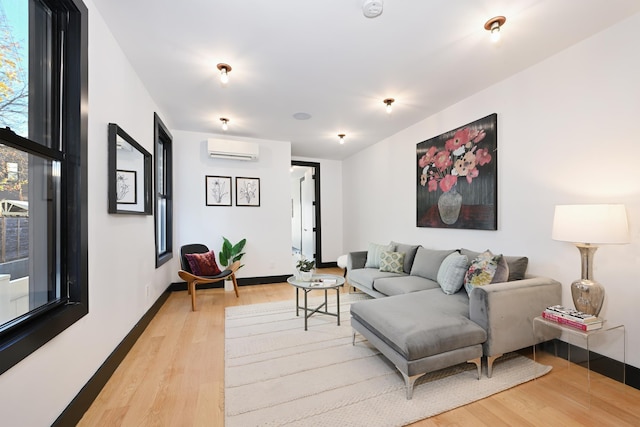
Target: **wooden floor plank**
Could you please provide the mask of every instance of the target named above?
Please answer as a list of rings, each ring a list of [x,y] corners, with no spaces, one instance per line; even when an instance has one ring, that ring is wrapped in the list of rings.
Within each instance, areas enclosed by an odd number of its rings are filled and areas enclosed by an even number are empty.
[[[186,291],[172,293],[79,423],[81,427],[112,426],[200,426],[207,427],[224,426],[224,319],[226,307],[294,299],[295,293],[290,285],[282,283],[239,287],[240,298],[222,289],[197,290],[198,311],[192,313],[190,299]],[[537,361],[553,366],[553,370],[543,377],[474,403],[413,424],[420,427],[443,426],[627,426],[640,425],[640,391],[597,374],[591,374],[591,399],[572,399],[572,394],[578,395],[584,392],[586,369],[548,354],[537,352]],[[343,274],[340,269],[328,269],[321,272]],[[525,355],[532,357],[531,352],[525,351]]]

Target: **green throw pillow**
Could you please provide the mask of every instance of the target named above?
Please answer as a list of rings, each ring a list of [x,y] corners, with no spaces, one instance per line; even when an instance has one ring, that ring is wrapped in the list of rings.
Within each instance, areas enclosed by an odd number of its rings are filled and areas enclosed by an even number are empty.
[[[496,273],[499,262],[503,255],[495,255],[490,252],[492,251],[487,250],[476,257],[472,262],[465,276],[464,286],[469,296],[475,287],[488,285],[492,282],[493,278]]]
[[[399,252],[383,251],[380,257],[380,266],[379,268],[381,272],[401,273],[405,272],[403,268],[404,264],[405,253]]]

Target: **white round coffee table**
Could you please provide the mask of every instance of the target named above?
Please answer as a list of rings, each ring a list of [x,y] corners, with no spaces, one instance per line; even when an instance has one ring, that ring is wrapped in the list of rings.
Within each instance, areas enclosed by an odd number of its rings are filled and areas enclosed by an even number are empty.
[[[304,281],[292,276],[287,279],[288,283],[295,287],[296,291],[296,316],[299,316],[299,311],[304,310],[305,317],[304,326],[304,330],[307,331],[307,321],[309,317],[315,313],[320,313],[337,317],[337,325],[340,326],[340,313],[339,300],[340,286],[345,283],[345,279],[341,276],[329,274],[318,274],[312,276],[311,281]],[[324,290],[324,302],[315,308],[308,308],[308,293],[314,290]],[[336,289],[336,313],[328,312],[327,291],[331,289]],[[304,306],[300,306],[299,297],[299,290],[304,290]]]

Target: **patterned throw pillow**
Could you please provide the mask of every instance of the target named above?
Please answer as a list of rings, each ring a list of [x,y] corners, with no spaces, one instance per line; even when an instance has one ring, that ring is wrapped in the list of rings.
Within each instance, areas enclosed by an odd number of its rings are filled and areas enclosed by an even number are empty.
[[[394,247],[391,245],[384,245],[369,243],[368,251],[365,266],[365,268],[380,268],[380,257],[383,251],[393,251]]]
[[[221,273],[221,271],[217,264],[215,257],[215,253],[212,251],[208,251],[210,252],[199,254],[184,254],[189,264],[192,273],[197,276],[213,276],[217,275]]]
[[[399,252],[384,251],[381,255],[380,260],[380,272],[403,273],[404,271],[404,263],[405,253]]]
[[[466,274],[468,270],[469,264],[467,256],[463,255],[456,251],[447,256],[443,261],[439,269],[437,276],[437,281],[444,293],[450,295],[457,293],[462,288]]]
[[[490,284],[496,272],[498,264],[503,255],[493,255],[491,251],[487,250],[476,257],[472,262],[465,276],[464,285],[468,295],[470,295],[474,287],[482,286]]]

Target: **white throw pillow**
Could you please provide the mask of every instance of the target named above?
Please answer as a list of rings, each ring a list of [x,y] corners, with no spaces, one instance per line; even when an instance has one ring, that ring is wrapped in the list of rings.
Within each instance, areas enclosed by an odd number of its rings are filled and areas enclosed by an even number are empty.
[[[469,266],[469,262],[467,256],[463,255],[458,252],[453,252],[444,259],[438,271],[437,277],[437,281],[445,294],[451,295],[457,293],[463,286],[465,276]]]
[[[367,258],[365,265],[365,268],[380,268],[380,258],[382,253],[386,251],[393,251],[394,247],[391,245],[384,245],[369,243]]]

